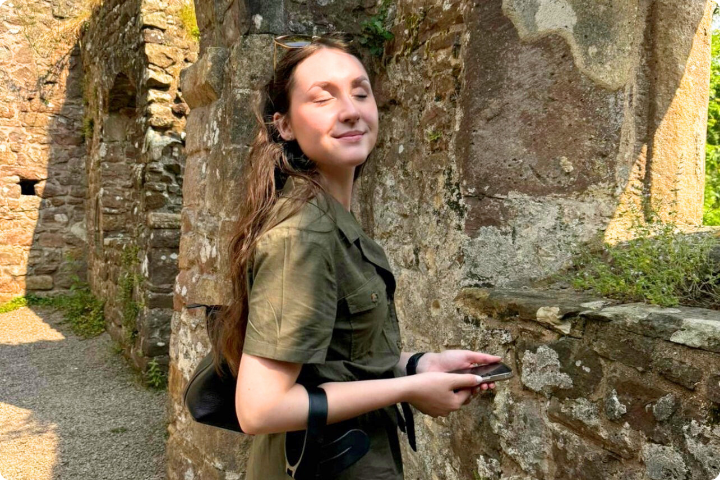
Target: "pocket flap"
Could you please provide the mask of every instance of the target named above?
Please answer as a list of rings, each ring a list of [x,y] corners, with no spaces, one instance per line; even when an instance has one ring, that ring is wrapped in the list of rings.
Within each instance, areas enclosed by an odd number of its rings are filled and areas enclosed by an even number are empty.
[[[386,298],[385,293],[386,286],[383,279],[380,275],[376,275],[353,293],[347,296],[346,300],[349,312],[352,314],[371,309],[378,305]]]

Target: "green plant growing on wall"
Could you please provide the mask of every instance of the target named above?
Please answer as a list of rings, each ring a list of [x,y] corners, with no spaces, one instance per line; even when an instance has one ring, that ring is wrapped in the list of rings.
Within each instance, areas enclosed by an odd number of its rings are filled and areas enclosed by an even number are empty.
[[[139,247],[135,245],[129,245],[122,251],[121,262],[122,272],[118,280],[119,294],[119,298],[122,314],[122,322],[124,330],[126,343],[133,343],[137,335],[137,317],[143,306],[142,302],[137,302],[134,298],[134,294],[136,287],[140,285],[142,281],[142,277],[137,271]]]
[[[466,204],[462,202],[462,194],[459,182],[453,182],[453,170],[450,165],[443,170],[444,182],[445,203],[457,216],[461,220],[465,218],[468,208]],[[462,221],[457,221],[455,227],[458,230],[462,230]]]
[[[81,135],[84,143],[88,143],[92,141],[94,130],[94,119],[91,117],[83,117],[83,124],[81,132]]]
[[[705,183],[704,198],[704,207],[703,224],[711,226],[720,226],[720,31],[715,30],[712,35],[712,46],[710,92],[708,116],[708,123],[706,143]],[[718,15],[719,10],[716,6],[714,18]]]
[[[627,242],[611,245],[604,242],[600,245],[583,245],[576,249],[572,268],[555,277],[569,282],[575,288],[625,302],[645,302],[666,307],[680,305],[714,308],[720,307],[720,262],[712,259],[720,253],[720,237],[706,233],[689,234],[680,232],[672,214],[670,221],[662,222],[655,213],[649,221],[633,219],[631,230],[633,239]]]
[[[161,389],[166,387],[167,381],[167,375],[163,372],[155,358],[154,358],[148,362],[147,369],[145,375],[145,379],[148,385],[156,389]]]
[[[435,142],[441,138],[442,138],[442,132],[433,130],[432,130],[427,133],[427,138],[428,142],[432,143]]]
[[[415,11],[406,17],[404,21],[407,32],[406,39],[401,47],[399,55],[405,55],[413,51],[420,45],[419,36],[420,26],[426,17],[427,13],[422,6],[416,13]]]
[[[358,41],[362,45],[367,48],[371,54],[376,57],[382,57],[385,46],[385,42],[393,39],[394,35],[389,31],[387,23],[389,8],[393,0],[383,0],[376,15],[361,23],[361,36]]]
[[[200,40],[200,33],[196,17],[195,8],[193,0],[183,0],[178,14],[180,19],[187,34],[197,42]]]

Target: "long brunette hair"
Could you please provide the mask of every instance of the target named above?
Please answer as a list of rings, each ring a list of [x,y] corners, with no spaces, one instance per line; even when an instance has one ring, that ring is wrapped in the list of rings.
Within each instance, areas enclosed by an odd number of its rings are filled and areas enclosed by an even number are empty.
[[[239,216],[228,249],[232,287],[232,296],[230,304],[222,307],[212,325],[211,336],[216,371],[221,374],[223,358],[227,363],[233,375],[237,376],[248,317],[247,266],[259,237],[282,220],[273,209],[278,197],[278,192],[289,177],[299,177],[307,181],[298,183],[298,187],[290,201],[289,213],[283,214],[283,218],[297,213],[304,204],[315,196],[325,191],[320,183],[316,165],[302,151],[296,140],[286,141],[281,137],[272,120],[274,112],[287,115],[290,105],[290,96],[294,83],[294,73],[297,66],[304,60],[323,48],[333,48],[355,56],[362,64],[362,57],[358,50],[346,38],[329,35],[315,38],[305,47],[290,50],[277,64],[273,76],[257,94],[253,110],[257,121],[256,133],[243,167],[242,178],[242,195],[239,206]],[[355,168],[354,181],[359,177],[366,162]]]

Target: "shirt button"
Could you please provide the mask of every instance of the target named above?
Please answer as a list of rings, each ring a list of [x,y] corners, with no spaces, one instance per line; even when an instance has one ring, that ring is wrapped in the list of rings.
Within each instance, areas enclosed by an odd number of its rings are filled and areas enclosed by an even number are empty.
[[[378,298],[377,293],[373,292],[371,295],[371,300],[376,303]]]

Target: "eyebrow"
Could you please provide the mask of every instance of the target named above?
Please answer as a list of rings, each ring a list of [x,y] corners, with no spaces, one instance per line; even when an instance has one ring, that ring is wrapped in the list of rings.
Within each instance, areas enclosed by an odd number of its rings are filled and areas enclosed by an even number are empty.
[[[354,87],[364,82],[370,83],[368,78],[363,75],[352,80],[351,85]],[[310,86],[307,91],[317,86],[323,87],[323,88],[328,86],[332,84],[332,82],[324,81],[317,81]]]

